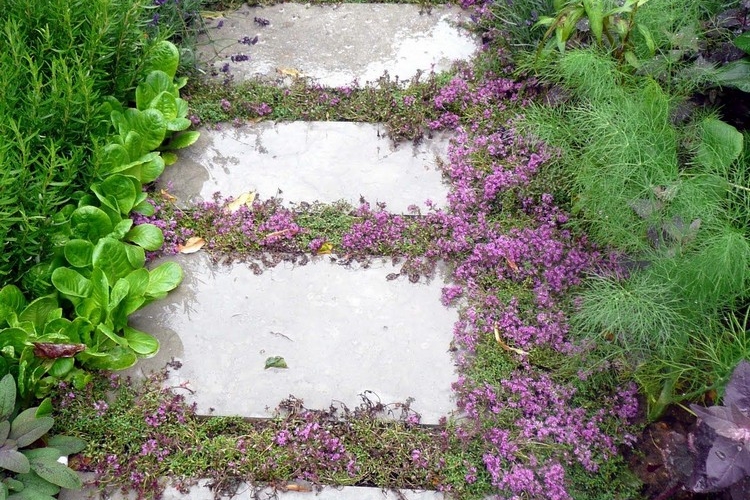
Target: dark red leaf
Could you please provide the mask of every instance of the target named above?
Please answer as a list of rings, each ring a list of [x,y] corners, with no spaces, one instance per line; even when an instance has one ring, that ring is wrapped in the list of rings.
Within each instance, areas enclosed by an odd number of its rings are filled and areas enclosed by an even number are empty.
[[[64,344],[50,343],[34,342],[34,354],[38,357],[48,359],[52,359],[72,357],[76,354],[85,350],[87,345],[83,344]]]

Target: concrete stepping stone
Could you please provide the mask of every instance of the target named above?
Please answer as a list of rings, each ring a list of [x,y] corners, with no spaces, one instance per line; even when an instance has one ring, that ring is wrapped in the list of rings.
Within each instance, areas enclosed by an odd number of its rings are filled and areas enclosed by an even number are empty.
[[[292,3],[284,3],[267,7],[245,7],[208,21],[208,33],[199,42],[198,58],[202,62],[213,66],[220,76],[225,75],[219,69],[228,64],[228,72],[237,80],[258,78],[275,81],[293,75],[303,75],[324,86],[337,87],[348,85],[356,78],[360,84],[377,80],[387,70],[391,77],[398,77],[400,81],[409,80],[420,71],[446,71],[454,61],[470,59],[479,46],[478,38],[458,25],[469,22],[468,13],[455,6],[432,6],[428,14],[416,5],[390,4],[347,4],[315,6]],[[264,27],[257,19],[269,22]],[[256,35],[257,43],[251,45]]]
[[[386,280],[387,274],[399,271],[392,263],[376,261],[367,268],[352,269],[319,257],[305,267],[284,263],[257,276],[246,264],[213,265],[204,254],[172,257],[185,269],[185,281],[169,297],[148,306],[131,317],[131,325],[154,334],[162,343],[159,355],[139,362],[134,369],[136,375],[163,368],[172,356],[182,362],[182,368],[171,373],[169,386],[187,382],[196,392],[187,399],[196,403],[199,414],[269,418],[279,402],[292,395],[303,400],[307,408],[327,409],[334,399],[352,409],[362,402],[359,395],[371,390],[371,399],[385,404],[403,402],[410,397],[415,398],[411,408],[420,413],[424,424],[435,424],[454,410],[450,385],[456,377],[449,347],[457,313],[440,303],[442,279],[411,284],[407,279]],[[275,356],[282,356],[289,368],[265,368],[266,359]]]
[[[324,487],[320,492],[307,492],[274,490],[270,487],[260,488],[247,484],[243,484],[238,487],[235,496],[220,496],[221,500],[294,500],[298,499],[321,500],[442,500],[446,497],[441,493],[434,491],[408,490],[391,491],[370,487]],[[215,500],[216,496],[209,486],[210,481],[203,479],[190,489],[188,493],[182,493],[172,486],[167,486],[162,497],[163,500]],[[81,491],[62,490],[58,497],[61,500],[103,500],[97,489],[88,487]],[[116,491],[108,500],[135,500],[136,494],[126,495]]]
[[[431,139],[426,138],[418,145],[404,143],[394,146],[381,127],[375,124],[344,122],[262,122],[251,126],[233,128],[225,124],[220,130],[202,129],[198,142],[179,153],[179,161],[167,168],[159,181],[160,187],[165,187],[185,206],[198,200],[210,200],[217,190],[225,196],[236,196],[248,191],[257,191],[263,199],[275,196],[281,189],[283,200],[291,202],[332,202],[344,199],[356,207],[362,195],[372,204],[384,201],[391,212],[407,213],[410,205],[424,206],[424,201],[431,198],[437,207],[444,203],[448,191],[437,165],[437,158],[447,156],[448,136],[440,133]]]

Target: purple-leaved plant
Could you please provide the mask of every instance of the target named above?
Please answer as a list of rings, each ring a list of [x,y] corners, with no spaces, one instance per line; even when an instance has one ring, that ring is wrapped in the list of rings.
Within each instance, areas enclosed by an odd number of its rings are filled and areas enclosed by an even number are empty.
[[[696,433],[690,436],[688,441],[694,462],[693,473],[686,485],[690,490],[701,493],[729,490],[734,500],[746,499],[750,494],[750,362],[743,360],[735,368],[725,390],[722,406],[702,407],[694,404],[690,407],[699,419]]]

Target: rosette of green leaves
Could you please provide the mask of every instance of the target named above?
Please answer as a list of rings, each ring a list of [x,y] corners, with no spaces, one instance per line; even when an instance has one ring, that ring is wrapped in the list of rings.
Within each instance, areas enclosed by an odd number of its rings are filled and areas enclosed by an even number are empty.
[[[143,183],[151,182],[159,176],[166,165],[174,163],[177,158],[173,151],[193,144],[199,138],[199,131],[186,131],[192,123],[187,119],[188,109],[187,102],[180,98],[179,91],[186,83],[186,78],[175,79],[175,73],[179,60],[179,51],[171,42],[164,41],[157,44],[146,65],[147,69],[146,77],[137,87],[135,93],[135,108],[126,108],[113,98],[108,99],[107,106],[116,134],[113,138],[113,142],[104,148],[106,171],[113,174],[120,173],[133,176]]]
[[[70,237],[63,247],[65,265],[53,270],[51,280],[57,292],[72,305],[78,320],[84,319],[91,328],[81,340],[88,348],[76,356],[85,367],[110,370],[120,370],[133,365],[139,357],[153,356],[159,348],[158,341],[150,335],[128,326],[128,316],[154,300],[164,297],[182,281],[182,270],[176,263],[166,262],[151,270],[145,269],[145,250],[156,250],[162,245],[163,237],[160,229],[150,224],[145,224],[134,227],[131,219],[123,219],[113,223],[120,215],[118,211],[132,209],[137,198],[134,189],[123,195],[124,189],[128,185],[127,176],[116,175],[109,177],[96,192],[99,199],[110,200],[99,208],[91,205],[80,207],[72,212],[67,230]],[[112,191],[107,191],[107,182],[119,176],[124,180],[113,184]]]
[[[70,320],[63,317],[63,311],[55,297],[51,296],[39,297],[29,303],[18,288],[11,284],[0,290],[0,375],[11,373],[16,376],[19,393],[25,399],[36,397],[44,397],[59,379],[70,380],[78,386],[85,385],[90,376],[84,372],[74,369],[74,355],[85,348],[81,340],[90,326],[80,318]],[[37,354],[47,353],[43,358]]]
[[[16,385],[12,376],[7,374],[0,381],[0,474],[2,478],[0,485],[0,499],[18,500],[25,499],[41,500],[52,499],[62,488],[79,489],[83,486],[78,475],[65,465],[57,461],[62,457],[79,452],[85,448],[85,442],[77,438],[66,436],[55,436],[47,440],[47,446],[24,449],[42,439],[53,426],[54,420],[49,414],[51,407],[47,405],[29,408],[19,413],[11,419],[15,411],[16,393]]]

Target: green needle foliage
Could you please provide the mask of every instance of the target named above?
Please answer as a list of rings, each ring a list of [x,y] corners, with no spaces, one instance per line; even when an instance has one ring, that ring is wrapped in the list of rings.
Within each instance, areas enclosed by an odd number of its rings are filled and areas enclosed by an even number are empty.
[[[102,97],[112,95],[122,102],[138,80],[141,62],[154,40],[143,37],[145,0],[125,1],[29,0],[21,2],[5,2],[0,13],[0,237],[4,244],[0,260],[0,285],[10,283],[47,257],[53,244],[49,237],[54,228],[49,216],[87,187],[96,178],[100,165],[96,146],[109,132],[108,116],[101,109]]]
[[[681,345],[687,341],[686,334],[688,323],[679,313],[680,305],[668,284],[656,282],[643,275],[638,275],[632,279],[621,281],[600,277],[590,279],[587,288],[581,295],[583,306],[575,318],[578,327],[600,333],[600,341],[613,342],[623,347],[623,354],[637,362],[655,352],[664,355],[677,343]]]
[[[748,298],[750,247],[748,236],[748,189],[747,158],[742,133],[706,112],[695,113],[690,123],[678,126],[671,117],[679,99],[650,78],[620,73],[614,59],[590,49],[569,51],[543,77],[568,92],[568,100],[557,108],[536,106],[525,114],[537,133],[550,143],[559,146],[570,183],[575,223],[602,246],[622,253],[625,279],[611,275],[591,278],[581,295],[582,305],[572,323],[578,332],[597,343],[602,359],[613,359],[640,382],[650,405],[649,416],[654,419],[669,403],[700,395],[728,376],[732,365],[748,354],[743,342],[735,342],[739,333],[727,334],[726,312],[739,310]],[[702,357],[698,345],[711,354]]]

